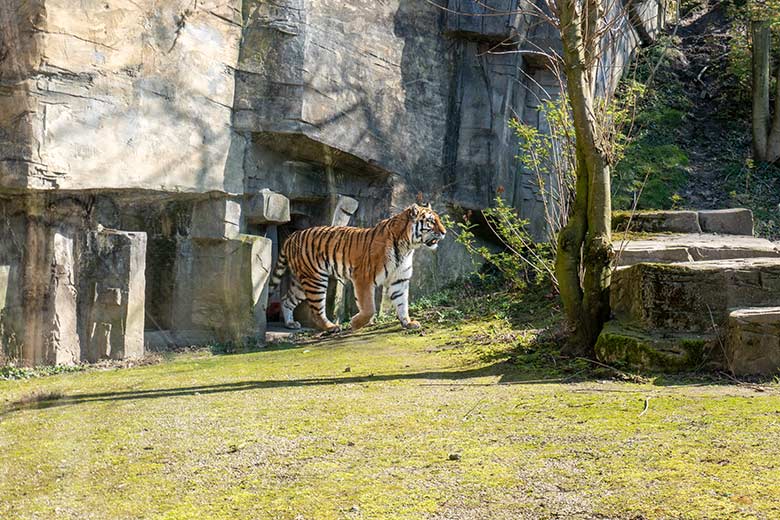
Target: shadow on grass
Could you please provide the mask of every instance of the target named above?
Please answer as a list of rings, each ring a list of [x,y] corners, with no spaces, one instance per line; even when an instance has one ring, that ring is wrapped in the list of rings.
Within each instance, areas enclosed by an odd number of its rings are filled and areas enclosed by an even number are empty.
[[[419,380],[424,386],[455,385],[463,385],[465,380],[490,376],[496,376],[500,378],[498,382],[470,383],[475,386],[493,386],[497,384],[536,384],[570,382],[574,380],[566,378],[538,378],[538,371],[524,371],[508,363],[500,362],[492,365],[469,369],[394,373],[390,374],[309,378],[276,380],[254,380],[208,385],[200,385],[142,390],[134,390],[70,395],[58,393],[42,393],[29,396],[12,404],[1,413],[0,417],[19,410],[28,409],[38,409],[97,402],[108,402],[216,394],[267,389],[373,383],[408,380]]]

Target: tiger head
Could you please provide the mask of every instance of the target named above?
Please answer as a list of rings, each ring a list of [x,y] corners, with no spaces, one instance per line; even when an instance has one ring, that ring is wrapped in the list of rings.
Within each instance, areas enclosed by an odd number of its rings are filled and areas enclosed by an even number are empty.
[[[437,213],[433,211],[430,204],[426,206],[422,206],[414,204],[405,210],[409,213],[411,224],[411,243],[417,247],[424,245],[432,250],[437,249],[439,242],[446,236],[446,230],[441,221]]]

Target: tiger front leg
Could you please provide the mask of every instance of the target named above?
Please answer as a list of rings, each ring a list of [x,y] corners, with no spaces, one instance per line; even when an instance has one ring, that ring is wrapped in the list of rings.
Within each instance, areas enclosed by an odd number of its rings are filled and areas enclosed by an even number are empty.
[[[389,285],[388,290],[389,296],[395,307],[398,319],[403,327],[407,329],[417,329],[421,328],[421,324],[417,321],[409,318],[408,303],[409,288],[410,278],[400,278]]]
[[[358,306],[359,312],[353,316],[350,323],[352,330],[357,330],[369,323],[375,312],[375,303],[374,299],[375,289],[375,284],[361,283],[356,280],[353,280],[356,302]]]

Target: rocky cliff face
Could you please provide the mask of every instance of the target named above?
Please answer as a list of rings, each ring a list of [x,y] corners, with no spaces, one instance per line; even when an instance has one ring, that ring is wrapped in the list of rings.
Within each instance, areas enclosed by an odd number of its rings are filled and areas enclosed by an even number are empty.
[[[349,196],[359,204],[351,224],[370,225],[409,204],[420,192],[442,212],[454,207],[478,209],[490,204],[498,188],[542,233],[541,200],[532,178],[517,173],[516,143],[506,122],[513,116],[544,128],[536,109],[541,98],[558,94],[542,62],[511,52],[532,42],[555,45],[555,39],[518,14],[473,16],[517,7],[516,0],[447,0],[442,9],[425,0],[227,0],[115,0],[72,2],[66,0],[0,1],[0,214],[0,334],[7,354],[31,363],[73,361],[138,353],[139,323],[156,342],[168,343],[241,339],[262,334],[265,321],[265,278],[280,238],[294,228],[331,222],[339,200]],[[471,268],[464,253],[450,240],[435,254],[419,254],[416,293],[435,287]],[[267,188],[280,194],[289,208],[279,214],[257,205]],[[619,65],[636,43],[628,27],[610,60]],[[105,287],[95,281],[95,263],[118,263]],[[228,304],[232,281],[249,285],[234,308]],[[605,68],[604,89],[609,89],[619,67]],[[214,320],[221,310],[239,320]],[[145,286],[137,284],[138,269],[146,279]]]

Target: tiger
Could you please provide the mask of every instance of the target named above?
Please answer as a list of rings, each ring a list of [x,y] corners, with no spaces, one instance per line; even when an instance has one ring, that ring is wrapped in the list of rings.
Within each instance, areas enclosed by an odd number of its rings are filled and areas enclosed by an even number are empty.
[[[270,285],[271,291],[278,286],[282,277],[289,270],[292,276],[289,289],[282,299],[281,308],[285,327],[298,330],[301,326],[293,317],[293,311],[305,299],[313,313],[312,318],[318,328],[330,333],[340,332],[340,326],[330,321],[326,314],[326,296],[329,277],[352,281],[355,298],[359,312],[351,318],[350,326],[353,331],[367,325],[375,313],[375,288],[381,285],[386,288],[402,327],[409,329],[420,329],[420,323],[409,316],[408,293],[413,270],[413,257],[416,250],[424,246],[435,251],[447,233],[439,216],[431,207],[413,204],[394,216],[383,220],[371,228],[321,226],[304,229],[292,233],[283,244]]]

